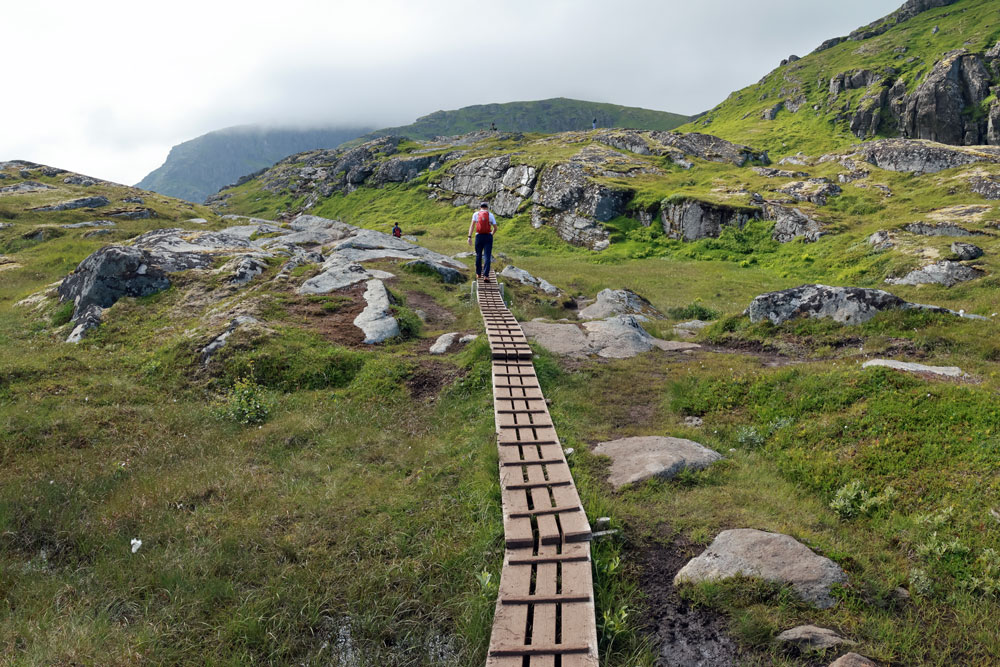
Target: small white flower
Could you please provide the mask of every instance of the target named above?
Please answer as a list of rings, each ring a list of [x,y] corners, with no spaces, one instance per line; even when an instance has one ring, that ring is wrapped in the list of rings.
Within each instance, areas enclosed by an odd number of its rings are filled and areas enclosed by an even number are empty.
[[[139,550],[142,545],[142,541],[134,537],[131,541],[131,552],[134,554]]]

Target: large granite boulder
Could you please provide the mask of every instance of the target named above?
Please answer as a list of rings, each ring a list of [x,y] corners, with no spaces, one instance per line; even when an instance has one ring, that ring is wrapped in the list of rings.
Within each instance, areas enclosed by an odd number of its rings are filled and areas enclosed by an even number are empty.
[[[661,209],[661,220],[664,232],[668,237],[688,241],[711,237],[716,239],[721,233],[723,227],[732,226],[742,229],[755,211],[751,209],[711,203],[693,199],[685,199],[680,201],[664,200]]]
[[[155,255],[142,248],[112,245],[100,249],[83,260],[77,268],[62,281],[57,290],[61,302],[71,301],[75,304],[74,319],[91,305],[107,308],[123,297],[142,297],[152,295],[169,287],[170,283],[165,270],[160,266]]]
[[[832,585],[848,583],[846,574],[834,561],[816,554],[806,546],[789,536],[752,529],[724,530],[701,555],[688,562],[674,577],[674,584],[721,580],[738,576],[757,577],[773,582],[790,585],[802,599],[821,608],[831,608],[837,603],[831,594]]]
[[[661,316],[648,301],[639,295],[627,289],[614,290],[610,289],[604,289],[597,294],[595,302],[577,312],[580,319],[588,320],[603,319],[617,315],[634,315],[638,320],[655,319]]]
[[[910,272],[901,278],[887,278],[885,282],[891,284],[909,285],[938,284],[950,287],[959,283],[975,279],[985,275],[984,271],[955,261],[945,260],[925,266]]]
[[[865,322],[884,310],[903,308],[908,303],[900,298],[881,290],[851,287],[837,287],[813,284],[759,295],[751,303],[747,311],[752,323],[768,319],[775,325],[799,317],[828,318],[841,323],[856,324]]]
[[[693,441],[680,438],[657,436],[639,436],[600,443],[591,450],[595,454],[610,457],[612,461],[610,474],[608,480],[614,489],[619,489],[625,485],[654,478],[670,479],[686,469],[693,470],[701,469],[722,458],[720,454]]]

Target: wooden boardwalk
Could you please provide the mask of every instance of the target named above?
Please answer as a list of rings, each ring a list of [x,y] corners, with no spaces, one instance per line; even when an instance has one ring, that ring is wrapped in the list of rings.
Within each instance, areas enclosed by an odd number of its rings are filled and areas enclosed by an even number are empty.
[[[590,548],[591,531],[531,361],[532,353],[522,330],[504,303],[494,275],[490,281],[478,284],[478,298],[493,359],[493,389],[506,549],[486,667],[596,667],[598,660]]]

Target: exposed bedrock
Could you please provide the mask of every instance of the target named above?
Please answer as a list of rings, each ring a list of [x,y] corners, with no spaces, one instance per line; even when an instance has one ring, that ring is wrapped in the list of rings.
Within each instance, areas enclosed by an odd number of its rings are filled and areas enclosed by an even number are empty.
[[[661,208],[661,221],[664,232],[670,238],[692,241],[709,237],[718,237],[724,227],[733,226],[741,229],[753,215],[755,209],[710,203],[693,199],[672,202],[668,200],[664,201]]]

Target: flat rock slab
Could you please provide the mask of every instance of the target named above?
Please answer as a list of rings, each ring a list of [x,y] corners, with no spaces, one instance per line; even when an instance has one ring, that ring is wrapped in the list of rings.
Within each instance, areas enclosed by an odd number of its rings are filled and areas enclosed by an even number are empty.
[[[368,281],[364,297],[368,305],[353,321],[354,325],[361,329],[365,336],[364,343],[369,344],[380,343],[399,334],[399,328],[397,320],[391,314],[389,297],[384,285],[381,280],[375,279]]]
[[[856,642],[842,638],[832,630],[812,625],[803,625],[782,632],[775,638],[779,642],[795,646],[801,650],[808,650],[823,651],[844,644],[854,646]]]
[[[720,454],[693,441],[679,438],[656,436],[641,436],[600,443],[592,450],[594,454],[609,456],[612,460],[611,471],[609,481],[615,490],[632,483],[644,481],[656,477],[666,479],[672,478],[685,469],[701,469],[722,458]]]
[[[721,532],[706,551],[686,564],[674,578],[674,584],[721,580],[742,575],[790,585],[802,599],[821,608],[831,608],[837,603],[830,594],[831,585],[847,583],[846,573],[830,559],[820,556],[790,536],[753,529],[734,529]]]
[[[861,368],[878,367],[886,367],[909,372],[926,373],[950,377],[963,377],[967,375],[958,367],[946,367],[930,366],[916,363],[893,360],[881,359],[876,359],[865,362]]]
[[[944,260],[912,271],[900,278],[887,278],[885,282],[891,284],[909,285],[940,284],[950,288],[959,283],[975,279],[985,275],[984,271],[955,261]]]
[[[584,357],[596,354],[605,358],[629,358],[657,347],[666,351],[682,351],[701,347],[696,344],[657,339],[644,330],[636,317],[632,315],[618,315],[606,319],[583,323],[582,327],[573,323],[551,323],[539,321],[531,321],[521,325],[525,334],[553,353],[565,356]]]
[[[877,667],[877,663],[857,653],[849,652],[830,664],[829,667]]]

